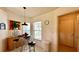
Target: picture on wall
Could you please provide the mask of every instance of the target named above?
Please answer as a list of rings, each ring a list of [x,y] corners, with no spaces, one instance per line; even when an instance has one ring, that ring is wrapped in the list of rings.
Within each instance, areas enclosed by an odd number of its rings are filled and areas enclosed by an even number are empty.
[[[14,30],[14,28],[18,28],[19,31],[20,29],[20,22],[18,21],[9,20],[9,30]]]
[[[0,30],[5,30],[6,28],[6,24],[4,23],[0,23]]]

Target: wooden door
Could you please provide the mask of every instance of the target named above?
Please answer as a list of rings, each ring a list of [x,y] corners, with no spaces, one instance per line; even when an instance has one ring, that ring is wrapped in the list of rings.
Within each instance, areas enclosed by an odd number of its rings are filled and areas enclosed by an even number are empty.
[[[75,24],[75,47],[79,53],[79,14],[78,12],[77,18]]]
[[[71,47],[74,47],[74,15],[72,14],[69,14],[59,17],[59,39],[60,43]]]

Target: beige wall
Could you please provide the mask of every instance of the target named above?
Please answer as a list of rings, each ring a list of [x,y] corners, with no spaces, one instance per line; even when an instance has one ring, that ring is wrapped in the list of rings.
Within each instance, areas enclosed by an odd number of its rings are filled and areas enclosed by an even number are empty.
[[[38,16],[37,16],[32,19],[32,23],[37,21],[41,21],[42,23],[42,39],[43,41],[47,41],[47,43],[49,39],[50,41],[48,42],[52,42],[51,47],[51,51],[57,51],[58,43],[58,16],[71,12],[78,10],[79,10],[79,8],[67,7],[61,7],[63,8],[59,8],[54,11],[52,11],[48,13]],[[45,20],[49,20],[50,24],[49,22],[49,25],[45,25],[44,22]]]
[[[6,30],[0,30],[0,51],[4,50],[3,49],[3,42],[5,38],[6,36],[7,38],[7,25],[6,26]],[[7,24],[7,22],[6,19],[7,21],[7,16],[6,12],[5,12],[0,9],[0,23],[4,23]]]

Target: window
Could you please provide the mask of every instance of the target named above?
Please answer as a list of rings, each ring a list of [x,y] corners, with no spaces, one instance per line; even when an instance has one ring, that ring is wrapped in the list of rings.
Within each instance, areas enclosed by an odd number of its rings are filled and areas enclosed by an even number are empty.
[[[41,22],[36,22],[33,24],[34,28],[34,38],[40,40],[41,40],[41,29],[42,31],[41,26]]]
[[[26,23],[29,24],[27,26],[23,26],[23,35],[26,31],[26,34],[27,32],[30,37],[30,23]]]

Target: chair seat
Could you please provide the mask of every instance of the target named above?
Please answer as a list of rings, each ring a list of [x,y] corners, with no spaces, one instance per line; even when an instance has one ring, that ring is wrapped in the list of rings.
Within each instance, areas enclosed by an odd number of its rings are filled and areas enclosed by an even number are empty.
[[[28,45],[33,47],[33,45],[34,47],[36,43],[32,42],[29,42]]]

